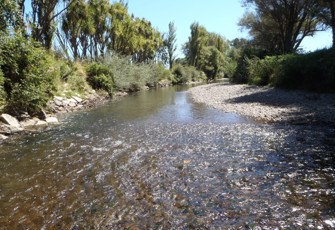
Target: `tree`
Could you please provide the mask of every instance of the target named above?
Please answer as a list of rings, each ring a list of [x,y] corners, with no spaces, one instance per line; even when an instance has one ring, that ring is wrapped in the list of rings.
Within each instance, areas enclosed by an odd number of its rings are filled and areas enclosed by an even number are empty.
[[[188,64],[195,67],[199,70],[203,71],[206,75],[208,80],[212,80],[218,77],[218,75],[222,72],[225,58],[228,54],[229,46],[228,42],[220,35],[215,33],[211,33],[207,31],[205,27],[201,26],[197,23],[193,23],[190,28],[191,28],[191,36],[189,37],[189,41],[184,44],[183,50]]]
[[[335,1],[333,0],[319,0],[319,3],[322,9],[320,16],[321,16],[321,20],[323,21],[326,26],[330,26],[332,30],[332,47],[335,48]]]
[[[77,0],[68,1],[69,3],[62,9],[56,13],[56,7],[61,0],[31,0],[31,5],[32,9],[31,16],[32,18],[29,19],[29,25],[32,29],[32,36],[34,40],[40,42],[47,50],[51,49],[54,35],[56,30],[57,26],[55,19],[60,15],[73,4],[77,2]],[[63,2],[67,2],[66,0]]]
[[[86,57],[88,49],[89,41],[89,37],[92,33],[93,29],[92,20],[89,14],[88,6],[84,0],[78,0],[76,3],[69,7],[65,13],[62,18],[62,23],[61,27],[66,39],[68,40],[70,44],[69,48],[71,49],[74,59],[80,58],[80,53],[82,53],[82,57]],[[82,52],[80,52],[80,45],[82,49]]]
[[[177,48],[176,43],[176,30],[175,26],[173,22],[170,22],[169,25],[169,30],[164,39],[164,46],[166,47],[167,51],[169,65],[170,71],[172,68],[176,58],[175,56],[175,52]]]
[[[208,33],[204,26],[200,26],[198,22],[197,24],[195,21],[190,27],[191,31],[191,35],[189,38],[188,42],[184,44],[183,50],[186,58],[188,62],[188,64],[193,66],[198,67],[198,63],[201,50],[206,44]]]
[[[307,36],[311,36],[318,31],[324,30],[324,28],[320,26],[321,22],[318,16],[320,9],[320,7],[316,0],[245,0],[245,3],[254,6],[255,12],[245,14],[245,15],[240,22],[240,26],[248,29],[251,36],[253,37],[256,44],[274,53],[291,53],[297,51],[303,39]]]
[[[0,32],[5,32],[9,30],[11,30],[23,32],[24,25],[23,18],[23,12],[24,8],[23,6],[24,1],[20,1],[16,2],[16,1],[5,0],[0,2]]]

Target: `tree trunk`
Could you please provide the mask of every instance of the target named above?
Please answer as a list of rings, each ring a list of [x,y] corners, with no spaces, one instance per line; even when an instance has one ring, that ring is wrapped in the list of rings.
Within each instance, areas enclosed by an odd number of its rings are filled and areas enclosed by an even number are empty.
[[[335,48],[335,5],[334,1],[329,1],[329,3],[331,14],[331,19],[332,35],[332,47]]]

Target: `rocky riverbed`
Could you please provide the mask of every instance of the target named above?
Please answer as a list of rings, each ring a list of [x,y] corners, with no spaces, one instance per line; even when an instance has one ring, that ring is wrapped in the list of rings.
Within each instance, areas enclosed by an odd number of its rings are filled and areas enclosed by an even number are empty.
[[[238,114],[254,118],[254,119],[271,123],[274,122],[278,123],[301,124],[318,124],[330,126],[335,126],[335,94],[325,94],[301,91],[292,91],[277,89],[270,87],[264,87],[245,85],[233,85],[226,83],[217,83],[191,88],[189,91],[193,98],[197,102],[204,103],[215,108],[223,110],[226,112],[234,112]]]

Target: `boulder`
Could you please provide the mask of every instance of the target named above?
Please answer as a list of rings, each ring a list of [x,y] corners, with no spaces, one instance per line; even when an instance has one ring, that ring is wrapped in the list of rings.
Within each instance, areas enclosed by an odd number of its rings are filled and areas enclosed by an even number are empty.
[[[59,123],[58,119],[55,117],[47,117],[45,121],[49,124],[55,124]]]
[[[69,105],[71,101],[68,99],[66,99],[62,101],[62,105],[65,107]]]
[[[11,135],[15,133],[17,133],[24,130],[23,129],[22,127],[18,127],[12,126],[5,124],[1,123],[0,126],[0,134]]]
[[[80,103],[84,100],[80,98],[81,97],[73,96],[72,99],[73,99],[78,103]]]
[[[43,128],[48,126],[48,123],[47,122],[42,120],[38,120],[35,125],[36,128]]]
[[[68,98],[69,104],[67,104],[71,107],[75,107],[77,104],[78,103],[75,99],[71,98],[69,100]]]
[[[54,100],[60,101],[64,100],[64,98],[59,96],[54,96]]]
[[[0,140],[5,140],[9,137],[8,136],[1,134],[0,135]]]
[[[54,99],[54,104],[57,106],[63,106],[63,102],[60,100],[58,100]]]
[[[36,122],[37,124],[38,118],[31,118],[33,119],[28,119],[21,122],[21,126],[25,128],[29,128],[35,126]]]
[[[21,126],[18,120],[14,117],[8,114],[1,114],[0,119],[0,121],[4,122],[3,123],[16,128],[20,128]]]

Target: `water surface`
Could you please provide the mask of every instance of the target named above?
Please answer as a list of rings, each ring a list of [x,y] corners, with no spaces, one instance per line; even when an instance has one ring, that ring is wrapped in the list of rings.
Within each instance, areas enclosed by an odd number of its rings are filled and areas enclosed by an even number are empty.
[[[335,129],[312,126],[281,126],[258,124],[247,118],[209,108],[202,104],[194,103],[183,88],[165,88],[129,96],[117,102],[110,103],[93,110],[65,115],[61,118],[63,124],[45,132],[16,137],[0,146],[0,229],[198,229],[254,229],[258,227],[265,229],[335,229],[335,164],[332,141],[335,136]]]

